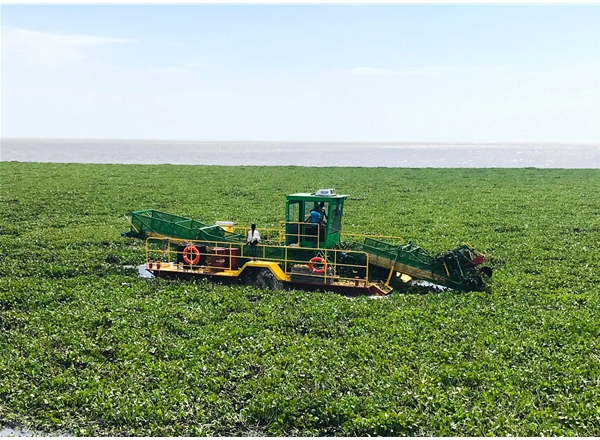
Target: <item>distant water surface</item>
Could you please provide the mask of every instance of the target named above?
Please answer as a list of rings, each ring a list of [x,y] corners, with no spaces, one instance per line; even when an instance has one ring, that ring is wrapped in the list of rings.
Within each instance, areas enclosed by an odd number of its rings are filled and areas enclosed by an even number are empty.
[[[1,142],[0,161],[45,162],[148,164],[266,165],[377,167],[452,168],[456,167],[479,168],[495,167],[506,168],[530,167],[545,168],[600,168],[600,143],[350,143],[318,142],[237,142],[137,140],[57,139],[3,138]]]

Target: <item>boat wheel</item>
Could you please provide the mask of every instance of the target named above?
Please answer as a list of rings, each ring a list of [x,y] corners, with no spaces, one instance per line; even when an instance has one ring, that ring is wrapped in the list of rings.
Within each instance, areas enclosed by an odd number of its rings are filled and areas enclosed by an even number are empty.
[[[249,285],[255,288],[260,289],[280,290],[283,289],[283,283],[277,279],[269,269],[250,269],[245,271],[242,280],[243,284]]]

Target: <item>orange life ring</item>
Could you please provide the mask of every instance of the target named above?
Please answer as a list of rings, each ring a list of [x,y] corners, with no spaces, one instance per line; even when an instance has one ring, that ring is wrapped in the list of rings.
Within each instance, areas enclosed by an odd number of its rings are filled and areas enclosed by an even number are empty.
[[[193,265],[197,264],[200,258],[200,253],[197,248],[193,245],[189,245],[184,249],[183,254],[183,259],[186,264],[190,264]],[[188,252],[191,251],[194,255],[194,257],[192,261],[188,256]]]
[[[324,273],[327,267],[327,263],[325,259],[321,257],[317,256],[316,256],[309,260],[309,261],[308,265],[311,272],[315,274],[320,274]],[[318,263],[323,264],[323,267],[319,269],[314,267],[313,263]]]

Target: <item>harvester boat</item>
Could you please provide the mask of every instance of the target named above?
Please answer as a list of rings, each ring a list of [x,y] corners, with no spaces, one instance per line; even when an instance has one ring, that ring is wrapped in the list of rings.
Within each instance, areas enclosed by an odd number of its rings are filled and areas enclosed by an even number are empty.
[[[254,246],[245,243],[249,228],[239,227],[233,222],[222,221],[211,225],[192,219],[149,209],[129,213],[130,230],[121,235],[145,240],[146,261],[144,267],[156,277],[185,279],[206,278],[239,282],[261,288],[277,289],[285,287],[306,290],[330,291],[348,295],[385,295],[413,280],[422,280],[452,289],[466,291],[483,289],[485,281],[493,274],[491,268],[482,265],[487,258],[467,244],[433,256],[423,249],[398,237],[346,234],[342,232],[343,205],[348,196],[336,194],[335,189],[323,189],[313,193],[299,193],[286,195],[285,219],[277,229],[257,228],[262,238],[259,244]],[[312,210],[320,212],[321,220],[314,223],[308,221]]]

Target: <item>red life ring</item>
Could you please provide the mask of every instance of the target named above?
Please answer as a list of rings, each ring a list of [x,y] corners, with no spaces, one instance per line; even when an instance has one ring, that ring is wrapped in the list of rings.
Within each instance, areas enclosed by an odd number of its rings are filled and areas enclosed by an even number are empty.
[[[184,249],[183,254],[183,259],[186,264],[190,264],[193,265],[197,264],[200,258],[200,254],[197,248],[193,245],[189,245]],[[188,252],[191,251],[194,255],[194,257],[192,261],[188,256]]]
[[[311,272],[315,274],[320,274],[324,273],[327,267],[327,263],[325,259],[321,257],[317,256],[315,256],[309,261],[308,265]],[[323,264],[323,267],[319,269],[314,267],[313,263],[318,263]]]

